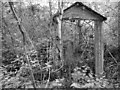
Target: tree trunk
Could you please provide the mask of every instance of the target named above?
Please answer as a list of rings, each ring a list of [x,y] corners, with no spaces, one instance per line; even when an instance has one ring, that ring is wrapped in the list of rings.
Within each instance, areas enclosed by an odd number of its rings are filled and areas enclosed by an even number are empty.
[[[62,52],[63,47],[62,42],[62,11],[63,13],[62,8],[62,4],[61,0],[59,0],[58,3],[58,9],[60,14],[58,18],[58,30],[59,42],[60,46],[59,44],[60,53],[60,57],[62,61],[63,59],[63,54],[62,56],[63,50]]]

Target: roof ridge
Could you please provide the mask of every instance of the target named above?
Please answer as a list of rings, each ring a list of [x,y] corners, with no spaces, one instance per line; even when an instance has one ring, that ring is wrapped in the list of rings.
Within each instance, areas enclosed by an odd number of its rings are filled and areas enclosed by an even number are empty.
[[[81,2],[76,2],[74,3],[65,9],[64,8],[64,12],[73,7],[77,5],[78,3],[80,7],[80,5],[83,6],[90,11],[91,11],[99,16],[103,18],[103,20],[107,20],[107,18],[97,12],[86,5]]]

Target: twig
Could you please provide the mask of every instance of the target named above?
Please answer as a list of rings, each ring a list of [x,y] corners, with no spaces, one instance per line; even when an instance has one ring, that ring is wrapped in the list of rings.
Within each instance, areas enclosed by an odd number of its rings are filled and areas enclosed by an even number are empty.
[[[52,72],[57,72],[61,69],[63,68],[64,64],[62,63],[61,67],[57,69],[54,71]]]
[[[49,83],[50,79],[50,67],[49,70],[49,75],[45,88],[48,88]]]
[[[118,64],[117,60],[115,58],[108,49],[107,50],[112,58],[113,58],[116,64]]]

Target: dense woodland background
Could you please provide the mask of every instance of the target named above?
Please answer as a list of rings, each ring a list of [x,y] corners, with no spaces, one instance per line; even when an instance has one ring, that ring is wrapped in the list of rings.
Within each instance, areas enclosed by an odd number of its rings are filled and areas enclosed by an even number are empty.
[[[63,65],[63,61],[59,51],[61,48],[58,42],[59,40],[57,28],[57,22],[54,18],[55,13],[60,10],[60,8],[64,9],[76,1],[70,2],[63,2],[61,7],[57,0],[49,0],[44,6],[41,2],[36,4],[32,2],[28,1],[24,2],[21,0],[18,2],[0,2],[0,14],[1,18],[0,19],[0,33],[2,45],[0,49],[2,52],[0,72],[0,88],[62,88],[60,87],[69,88],[67,87],[76,88],[116,88],[120,87],[120,63],[119,52],[120,46],[118,42],[119,38],[119,20],[120,22],[119,13],[119,9],[120,7],[119,2],[111,2],[108,0],[104,0],[104,2],[83,2],[83,3],[104,16],[108,18],[103,24],[103,29],[104,49],[105,47],[104,56],[105,59],[104,64],[104,74],[99,78],[95,76],[94,69],[94,59],[92,62],[89,58],[94,58],[94,55],[89,55],[86,59],[82,58],[80,62],[74,62],[75,60],[71,61],[67,65]],[[63,33],[63,48],[65,48],[76,40],[74,36],[75,31],[74,30],[75,26],[73,21],[72,21],[67,23],[68,24],[63,23],[62,27]],[[80,48],[78,42],[73,49],[74,55],[80,55],[85,50]],[[72,67],[71,72],[68,67],[71,63],[73,67]],[[84,46],[84,42],[82,45]],[[63,52],[64,54],[64,49]],[[73,58],[76,59],[78,58]]]

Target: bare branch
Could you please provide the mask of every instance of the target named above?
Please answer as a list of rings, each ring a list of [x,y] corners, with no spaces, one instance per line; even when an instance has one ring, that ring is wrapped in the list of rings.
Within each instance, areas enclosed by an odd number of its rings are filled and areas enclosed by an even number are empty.
[[[26,30],[23,30],[21,25],[20,22],[20,21],[13,7],[13,2],[11,2],[11,0],[9,2],[10,8],[13,14],[13,15],[17,22],[17,24],[21,33],[23,37],[23,41],[25,53],[27,60],[31,73],[31,77],[32,81],[31,79],[34,89],[36,89],[36,86],[34,77],[31,64],[30,63],[29,56],[27,54],[26,39],[25,36],[25,32],[24,31]],[[30,41],[31,41],[29,37],[28,37]]]

